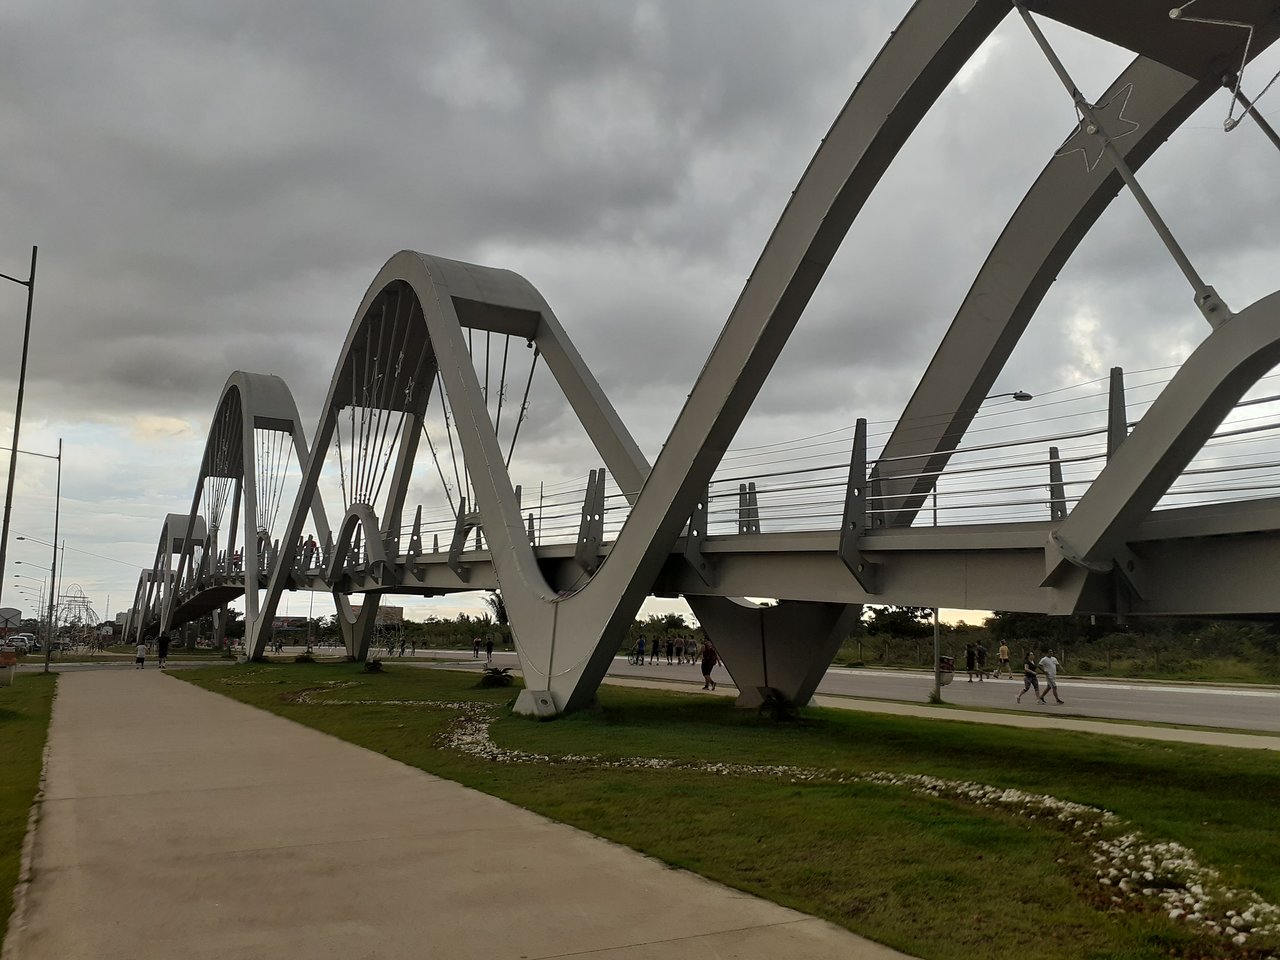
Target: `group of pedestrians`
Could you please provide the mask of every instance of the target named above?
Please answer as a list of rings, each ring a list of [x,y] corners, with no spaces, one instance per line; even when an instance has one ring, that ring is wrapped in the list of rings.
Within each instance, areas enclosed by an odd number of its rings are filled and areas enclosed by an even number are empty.
[[[966,644],[965,659],[968,676],[968,682],[974,682],[975,673],[979,682],[983,681],[987,674],[986,664],[988,652],[985,646],[980,642],[971,642]],[[1002,660],[1007,664],[1008,652],[1007,647],[1002,644],[1001,651]]]
[[[1059,695],[1056,677],[1059,662],[1050,650],[1037,662],[1033,651],[1028,651],[1024,661],[1024,689],[1017,695],[1016,702],[1020,703],[1023,695],[1029,690],[1034,690],[1038,702],[1043,704],[1047,695],[1052,692],[1058,705],[1064,702]],[[1039,686],[1037,670],[1043,671],[1045,680],[1045,689],[1042,694]]]
[[[398,656],[402,657],[406,655],[406,649],[409,647],[411,656],[416,656],[416,638],[409,640],[401,636],[398,641]],[[386,657],[390,657],[397,654],[397,643],[394,636],[387,639],[385,645]]]
[[[1031,689],[1040,703],[1044,703],[1047,695],[1052,692],[1058,704],[1065,703],[1059,696],[1056,678],[1059,662],[1051,650],[1037,661],[1034,652],[1029,650],[1025,655],[1023,667],[1024,687],[1016,699],[1019,704],[1023,696]],[[988,652],[982,641],[966,644],[965,664],[969,682],[983,682],[987,677],[998,678],[1003,675],[1013,678],[1010,660],[1010,652],[1007,643],[1001,642],[997,652],[998,662],[994,671],[987,671]],[[1044,674],[1045,690],[1041,694],[1039,678],[1040,673]]]
[[[700,643],[692,637],[678,636],[668,636],[664,638],[654,638],[650,644],[642,633],[633,647],[630,662],[634,665],[645,665],[647,656],[649,665],[660,663],[664,655],[668,665],[692,664],[700,657]]]
[[[711,675],[714,668],[720,661],[718,652],[710,639],[704,639],[701,643],[692,637],[674,636],[653,639],[650,644],[642,633],[634,645],[628,662],[634,665],[646,665],[646,656],[648,665],[660,664],[664,651],[667,665],[678,665],[700,663],[704,682],[703,689],[714,690],[717,685]]]
[[[161,634],[156,641],[158,667],[163,670],[167,665],[168,653],[171,641],[169,635]],[[146,657],[149,649],[149,643],[142,641],[136,645],[135,656],[135,669],[144,669]]]
[[[473,637],[472,645],[473,659],[479,659],[482,645],[483,644],[486,665],[491,665],[493,656],[494,642],[492,636],[489,635],[483,638],[479,636]]]

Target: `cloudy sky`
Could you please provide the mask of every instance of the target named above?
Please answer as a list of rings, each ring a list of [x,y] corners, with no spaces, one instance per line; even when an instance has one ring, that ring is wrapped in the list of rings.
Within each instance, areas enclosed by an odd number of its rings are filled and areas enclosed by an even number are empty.
[[[140,567],[150,564],[164,513],[188,507],[210,418],[223,381],[236,368],[283,375],[311,432],[354,310],[383,261],[403,247],[516,270],[540,288],[647,453],[655,456],[796,181],[849,93],[908,6],[906,0],[610,3],[558,0],[334,3],[161,0],[9,0],[0,7],[0,271],[24,277],[32,243],[41,246],[22,449],[50,453],[65,439],[62,527],[68,545],[63,588],[79,583],[102,615],[128,606]],[[980,52],[914,136],[855,226],[738,438],[747,447],[893,418],[903,405],[1008,214],[1076,121],[1070,102],[1020,24],[1010,19]],[[1066,267],[998,386],[1042,393],[1102,377],[1113,364],[1137,370],[1178,363],[1207,332],[1183,279],[1124,194]],[[1279,197],[1275,152],[1251,124],[1224,134],[1225,94],[1194,118],[1143,171],[1142,180],[1203,273],[1235,308],[1266,294],[1280,247]],[[580,478],[595,459],[549,415],[527,427],[526,477]],[[45,460],[20,458],[13,535],[51,538],[53,469]],[[8,283],[0,291],[0,438],[11,436],[25,291]],[[1131,55],[1060,28],[1049,29],[1086,95],[1101,93]],[[46,549],[13,541],[3,602],[27,607],[13,577],[48,565]],[[1255,93],[1278,66],[1269,54],[1255,65]],[[1280,111],[1280,93],[1258,106]]]

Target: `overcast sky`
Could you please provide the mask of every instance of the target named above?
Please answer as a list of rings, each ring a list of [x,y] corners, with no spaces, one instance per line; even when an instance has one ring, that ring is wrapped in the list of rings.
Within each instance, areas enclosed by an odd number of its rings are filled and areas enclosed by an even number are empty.
[[[188,507],[210,418],[226,375],[238,368],[281,375],[292,387],[310,433],[358,301],[384,261],[403,247],[516,270],[539,287],[650,457],[655,456],[777,218],[829,124],[909,4],[903,0],[756,2],[326,2],[9,0],[0,6],[0,272],[24,276],[32,243],[41,246],[22,448],[49,453],[65,438],[62,530],[69,545],[63,585],[80,584],[103,615],[128,607],[140,567],[150,565],[164,513]],[[853,229],[739,437],[740,445],[767,443],[897,415],[1007,217],[1075,121],[1070,102],[1021,25],[1010,19],[971,63],[912,139]],[[1122,195],[1062,274],[997,386],[1040,393],[1103,376],[1113,364],[1137,370],[1179,362],[1207,332],[1189,290],[1127,195]],[[1236,309],[1269,292],[1280,247],[1277,202],[1276,153],[1250,123],[1224,134],[1225,93],[1188,123],[1140,177],[1205,276]],[[11,436],[25,291],[8,283],[0,291],[0,437]],[[552,415],[528,426],[527,476],[581,477],[595,462],[580,442],[560,442]],[[13,513],[14,535],[52,537],[52,465],[22,457]],[[1049,30],[1087,96],[1100,93],[1131,55],[1053,26]],[[47,550],[11,542],[4,605],[32,606],[13,592],[14,576],[48,566]],[[1269,53],[1256,66],[1256,93],[1277,66]]]

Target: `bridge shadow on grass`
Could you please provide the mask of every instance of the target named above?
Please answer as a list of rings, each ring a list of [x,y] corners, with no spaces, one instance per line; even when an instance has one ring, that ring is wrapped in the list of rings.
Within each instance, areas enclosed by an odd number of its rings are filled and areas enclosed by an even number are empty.
[[[911,953],[928,957],[1091,957],[1244,956],[1237,947],[1158,913],[1119,909],[1096,877],[1090,847],[1060,824],[895,785],[857,780],[868,773],[923,774],[1023,790],[1112,810],[1154,840],[1181,840],[1232,883],[1253,889],[1274,902],[1280,894],[1280,842],[1271,827],[1272,802],[1280,793],[1280,759],[1264,753],[1162,744],[1070,732],[1033,731],[829,710],[804,710],[796,722],[769,722],[720,698],[625,688],[603,687],[598,708],[546,724],[508,715],[513,690],[475,690],[475,674],[413,670],[366,676],[350,665],[293,665],[200,671],[190,678],[219,690],[726,883],[828,919]],[[510,762],[498,762],[442,746],[456,715],[429,703],[464,700],[486,704],[497,718],[489,732]],[[770,765],[836,772],[812,781],[766,772]],[[688,766],[608,765],[626,758],[675,761]],[[304,688],[349,705],[296,701]],[[709,769],[714,764],[755,765],[761,772]],[[661,903],[636,908],[661,916]],[[528,753],[554,758],[529,763]],[[620,890],[619,909],[632,909]],[[555,763],[569,753],[582,759]]]

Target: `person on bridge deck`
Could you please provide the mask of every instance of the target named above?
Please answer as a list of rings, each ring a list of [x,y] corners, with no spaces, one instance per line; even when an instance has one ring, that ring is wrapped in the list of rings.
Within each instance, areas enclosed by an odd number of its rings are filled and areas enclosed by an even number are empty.
[[[1051,649],[1039,662],[1039,667],[1044,671],[1046,680],[1046,689],[1039,697],[1040,702],[1044,704],[1046,695],[1052,692],[1057,703],[1061,704],[1065,702],[1060,698],[1056,681],[1056,674],[1059,664]]]
[[[1016,702],[1020,703],[1023,695],[1030,689],[1034,689],[1037,699],[1040,695],[1036,662],[1034,656],[1034,651],[1028,651],[1025,656],[1024,663],[1024,689],[1017,695]]]
[[[968,675],[968,682],[973,682],[973,678],[976,666],[976,651],[974,643],[970,642],[966,646],[965,656],[966,668]]]
[[[136,669],[144,669],[145,659],[148,645],[144,642],[138,642],[136,649],[136,655],[135,659]]]
[[[998,650],[998,661],[999,663],[996,674],[997,677],[1007,671],[1009,678],[1012,678],[1012,673],[1009,661],[1009,649],[1006,642],[1002,641]]]
[[[704,690],[709,689],[713,691],[716,687],[716,683],[711,677],[712,670],[719,661],[718,653],[709,637],[703,642],[701,667],[704,678]]]

